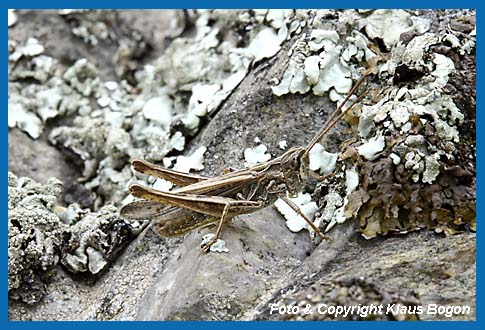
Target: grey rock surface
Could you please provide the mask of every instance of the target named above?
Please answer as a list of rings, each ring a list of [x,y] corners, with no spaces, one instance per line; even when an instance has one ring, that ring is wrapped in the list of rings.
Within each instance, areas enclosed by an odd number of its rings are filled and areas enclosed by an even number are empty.
[[[72,168],[65,160],[64,155],[46,142],[41,140],[32,140],[24,133],[18,129],[14,128],[9,130],[8,138],[9,170],[19,176],[29,177],[39,182],[45,183],[48,178],[52,177],[61,178],[67,181],[72,180],[77,176],[76,169]]]
[[[140,302],[136,319],[177,320],[212,320],[239,319],[247,310],[264,293],[273,290],[281,285],[282,275],[299,266],[311,248],[308,240],[303,233],[296,235],[288,231],[283,222],[273,209],[265,209],[251,215],[240,215],[224,232],[223,237],[230,252],[204,254],[200,253],[201,234],[196,233],[190,234],[181,246],[172,252],[170,259]]]
[[[295,305],[305,307],[308,303],[315,309],[321,303],[340,305],[400,304],[409,306],[450,305],[463,305],[463,297],[468,297],[468,302],[476,301],[476,266],[474,261],[476,253],[476,234],[466,234],[448,237],[428,232],[420,232],[407,235],[367,241],[355,232],[351,225],[345,237],[339,237],[339,243],[328,246],[320,245],[290,276],[285,287],[281,288],[258,306],[257,312],[250,316],[254,319],[302,319],[313,320],[334,318],[316,313],[308,315],[286,315],[270,314],[271,305]],[[445,315],[431,315],[424,312],[418,315],[383,314],[368,319],[391,319],[395,320],[410,319],[427,320],[446,319]],[[476,306],[472,302],[470,315],[455,315],[456,319],[468,320],[476,318]],[[347,317],[336,317],[336,319],[366,319],[354,314]],[[378,295],[368,294],[374,290]]]

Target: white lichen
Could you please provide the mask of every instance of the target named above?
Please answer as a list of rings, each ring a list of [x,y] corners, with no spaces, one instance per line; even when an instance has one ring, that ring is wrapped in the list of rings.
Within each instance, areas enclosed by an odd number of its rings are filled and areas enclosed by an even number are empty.
[[[286,203],[283,200],[279,199],[274,204],[278,211],[284,216],[286,220],[286,224],[289,230],[293,232],[298,232],[304,229],[309,227],[308,223]],[[296,198],[290,198],[300,209],[307,217],[308,219],[313,220],[315,213],[318,209],[317,205],[311,198],[310,194],[303,193],[299,193]]]
[[[278,145],[280,149],[285,150],[288,146],[287,142],[286,140],[283,140],[279,141]]]
[[[436,66],[435,70],[430,74],[436,78],[436,79],[433,85],[437,88],[441,88],[445,87],[448,82],[449,76],[455,72],[455,68],[453,60],[441,54],[435,54],[435,59],[434,57],[433,62]]]
[[[327,152],[321,144],[317,143],[309,152],[309,169],[315,172],[318,171],[320,174],[325,175],[331,173],[335,170],[336,164],[338,157],[338,153],[331,153]]]
[[[353,31],[351,37],[346,38],[347,46],[345,50],[341,43],[339,34],[334,30],[320,28],[319,20],[315,19],[309,23],[311,27],[309,41],[307,36],[303,36],[295,42],[290,51],[290,60],[281,80],[272,88],[273,94],[279,96],[290,93],[296,93],[305,94],[311,90],[315,95],[322,95],[329,91],[332,102],[340,101],[346,93],[348,93],[352,85],[353,65],[349,63],[356,57],[358,61],[364,59],[368,60],[375,55],[367,46],[369,41],[358,31]]]
[[[344,202],[344,198],[336,192],[332,190],[324,197],[324,203],[325,207],[321,210],[321,214],[319,218],[315,221],[315,225],[319,227],[325,227],[325,232],[327,232],[332,228],[338,223],[343,223],[346,219],[343,215]]]
[[[15,127],[15,126],[29,134],[29,136],[36,140],[41,134],[42,130],[42,123],[40,119],[33,113],[25,110],[21,104],[12,102],[11,103],[9,99],[8,108],[8,127]]]
[[[175,161],[177,157],[173,156],[171,157],[164,157],[162,160],[163,166],[167,168],[171,167],[173,162]]]
[[[350,70],[339,62],[330,63],[321,63],[321,70],[318,83],[314,86],[312,90],[315,95],[322,95],[328,91],[332,88],[336,91],[341,94],[345,94],[349,92],[352,86],[352,82]]]
[[[425,157],[425,170],[423,173],[422,178],[422,182],[425,183],[429,183],[429,184],[433,183],[440,172],[440,165],[439,161],[438,161],[440,157],[439,153],[435,153],[435,154],[428,156]]]
[[[410,14],[403,10],[374,10],[371,15],[364,20],[365,30],[370,39],[381,38],[388,49],[389,49],[398,42],[402,33],[411,30],[412,24],[410,20]]]
[[[310,40],[308,44],[310,50],[316,52],[327,46],[327,47],[331,45],[329,42],[333,44],[337,44],[339,40],[339,36],[337,32],[333,30],[313,29],[310,34]]]
[[[305,74],[304,68],[297,63],[290,60],[290,64],[284,74],[282,79],[277,86],[271,86],[272,90],[275,95],[279,96],[290,93],[296,93],[305,94],[310,90],[310,86],[307,81]]]
[[[107,265],[107,261],[104,259],[103,254],[99,251],[98,251],[91,247],[87,247],[86,249],[86,253],[88,258],[87,262],[89,271],[93,274],[96,274],[102,270]]]
[[[310,56],[305,59],[304,64],[304,71],[307,81],[310,85],[315,85],[319,82],[320,68],[319,64],[321,60],[322,59],[318,56],[314,55],[315,56]]]
[[[182,172],[189,173],[191,169],[198,171],[204,168],[203,162],[204,158],[203,156],[207,149],[205,146],[201,146],[190,156],[178,156],[176,162],[174,166],[174,170],[180,171]]]
[[[419,173],[423,172],[424,168],[424,164],[422,161],[422,157],[425,156],[416,151],[413,150],[406,153],[404,158],[405,160],[405,165],[404,163],[405,168],[411,170],[415,171]]]
[[[359,173],[354,169],[350,169],[345,171],[346,185],[346,194],[348,195],[354,191],[358,186],[359,182]]]
[[[363,144],[357,148],[358,153],[366,159],[368,160],[372,160],[379,153],[384,150],[385,146],[385,137],[380,134],[379,134],[374,137],[371,138]]]
[[[11,27],[16,24],[16,23],[18,19],[16,12],[15,14],[15,9],[8,9],[8,27]]]
[[[225,245],[225,241],[221,239],[217,239],[215,243],[212,244],[209,250],[212,252],[218,252],[220,253],[225,252],[229,252],[229,250]],[[207,244],[214,238],[215,234],[211,233],[207,234],[202,237],[201,248],[205,246]]]
[[[396,105],[398,106],[393,107],[389,112],[389,114],[394,123],[395,127],[399,128],[400,127],[404,124],[408,122],[410,117],[410,113],[408,111],[407,107],[403,106],[399,106],[399,104]]]
[[[103,96],[97,99],[97,101],[98,105],[103,108],[108,106],[111,102],[111,99],[107,96]]]
[[[161,94],[160,96],[149,99],[145,104],[143,108],[143,114],[146,119],[151,120],[161,125],[165,130],[169,129],[172,117],[172,101],[167,95]]]
[[[267,153],[267,148],[265,145],[261,144],[254,148],[248,148],[244,150],[244,154],[245,164],[246,167],[251,167],[259,163],[263,163],[267,161],[271,158],[271,154]]]
[[[274,29],[279,29],[283,27],[283,25],[286,25],[285,19],[293,14],[293,10],[289,9],[271,9],[269,10],[268,10],[266,15],[266,19]]]
[[[440,141],[458,142],[460,138],[456,124],[463,120],[463,115],[456,106],[450,96],[442,93],[442,88],[447,84],[450,77],[455,71],[453,60],[441,54],[433,54],[431,60],[425,56],[429,51],[430,46],[438,41],[438,37],[430,32],[416,37],[405,47],[398,45],[394,49],[386,69],[393,73],[399,63],[404,63],[411,68],[430,73],[422,79],[422,84],[413,88],[409,86],[391,90],[375,105],[363,107],[359,121],[359,134],[364,144],[357,149],[361,155],[367,153],[364,147],[371,138],[376,140],[380,133],[376,133],[376,127],[380,126],[386,130],[399,129],[400,133],[408,135],[404,142],[394,145],[390,156],[394,164],[398,165],[402,162],[407,170],[411,171],[411,177],[414,182],[433,183],[440,171],[439,159],[443,154],[452,159],[453,155],[449,152],[454,148],[437,151],[435,146],[430,146],[423,135],[409,135],[414,125],[409,121],[412,116],[419,119],[420,123],[432,127]],[[374,152],[363,157],[375,155]]]
[[[181,151],[184,149],[185,143],[185,138],[180,131],[176,131],[172,137],[170,139],[170,145],[176,150]]]
[[[475,28],[469,33],[468,37],[462,38],[462,40],[459,39],[457,35],[450,33],[445,34],[442,38],[442,40],[447,42],[450,43],[453,48],[457,50],[460,54],[461,55],[470,54],[473,49],[475,48],[476,44],[476,28]]]
[[[74,203],[75,204],[71,204],[67,207],[64,207],[59,205],[54,208],[54,211],[63,223],[70,225],[75,223],[80,219],[82,215],[87,213],[87,210],[82,210],[78,204]]]
[[[430,46],[437,43],[439,40],[435,33],[426,33],[419,36],[414,37],[405,48],[402,54],[401,59],[402,63],[408,66],[420,70],[424,70],[426,67],[430,72],[432,68],[431,63],[427,62],[424,58],[425,53],[428,51]]]
[[[368,47],[369,43],[368,39],[360,31],[355,30],[351,32],[353,34],[345,39],[348,43],[347,48],[343,51],[342,55],[342,59],[348,63],[353,57],[359,61],[365,60],[368,61],[377,55]]]
[[[98,74],[96,67],[90,62],[86,59],[81,59],[76,61],[73,65],[66,70],[63,77],[69,84],[73,88],[86,97],[91,95],[100,85]]]
[[[248,47],[247,52],[253,57],[255,62],[257,62],[265,58],[269,58],[275,56],[281,48],[281,43],[285,39],[281,40],[276,32],[273,28],[263,28],[253,39]]]
[[[14,52],[9,56],[9,60],[15,62],[16,62],[22,57],[32,57],[37,56],[43,53],[44,52],[44,48],[37,39],[33,38],[28,38],[24,46],[20,46],[16,47]]]
[[[400,156],[394,153],[392,153],[391,152],[390,157],[392,160],[394,165],[399,165],[401,161],[401,158],[399,157]]]
[[[152,188],[157,190],[166,192],[169,191],[173,187],[173,183],[164,179],[158,178],[157,178],[152,187]]]

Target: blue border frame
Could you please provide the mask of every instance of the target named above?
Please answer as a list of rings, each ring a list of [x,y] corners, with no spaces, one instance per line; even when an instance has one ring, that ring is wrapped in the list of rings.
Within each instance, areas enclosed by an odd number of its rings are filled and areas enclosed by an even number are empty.
[[[439,1],[423,0],[412,0],[396,2],[369,0],[364,2],[353,0],[345,0],[337,2],[310,1],[306,0],[295,2],[284,0],[258,1],[251,0],[241,1],[205,1],[181,0],[163,4],[155,1],[149,1],[143,0],[134,2],[109,0],[97,1],[90,0],[70,2],[55,0],[30,1],[26,0],[12,1],[0,1],[0,13],[3,26],[7,25],[7,8],[136,8],[179,8],[292,8],[296,7],[303,8],[366,8],[413,8],[420,9],[437,8],[441,9],[464,8],[472,8],[477,10],[477,26],[481,18],[480,1],[463,0],[459,1],[443,0]],[[239,329],[250,329],[262,327],[266,329],[278,329],[282,328],[293,329],[304,327],[306,329],[319,329],[330,327],[344,329],[369,327],[370,328],[386,328],[392,325],[388,322],[295,322],[233,322],[229,324],[225,322],[201,322],[197,321],[181,322],[107,322],[28,322],[8,321],[7,262],[8,245],[6,221],[8,217],[6,207],[2,212],[3,224],[0,231],[5,238],[4,247],[1,251],[1,272],[2,280],[0,305],[3,309],[0,318],[0,329],[29,329],[33,328],[66,329],[74,327],[81,329],[96,327],[111,329],[136,328],[142,326],[147,329],[164,328],[182,329],[189,328],[204,328],[214,330],[222,329],[229,326]],[[485,322],[483,321],[480,295],[483,291],[481,283],[477,280],[477,321],[473,322],[408,322],[391,324],[402,329],[410,329],[416,327],[428,328],[453,329],[457,327],[478,328],[485,328]],[[6,129],[0,143],[4,156],[0,165],[5,169],[1,193],[3,202],[7,200],[8,142],[7,113],[7,107],[0,112]],[[481,166],[483,158],[481,148],[477,148],[477,201],[483,195]],[[485,135],[485,131],[480,131],[478,127],[482,125],[484,114],[477,111],[477,144]],[[5,76],[8,76],[8,52],[4,51],[3,56],[3,68]],[[4,80],[2,91],[4,98],[4,104],[7,104],[8,94],[8,80]],[[480,60],[481,46],[477,35],[477,72],[481,67]],[[479,90],[481,79],[477,73],[477,108],[481,101]],[[477,260],[481,257],[480,246],[481,240],[477,240]],[[8,34],[8,28],[2,36],[3,42],[7,46]],[[477,214],[481,214],[485,206],[477,203]],[[478,261],[477,264],[477,279],[481,278],[481,269]]]
[[[230,9],[241,8],[334,8],[342,9],[363,8],[385,9],[386,8],[403,8],[426,9],[431,8],[442,9],[465,8],[479,8],[479,0],[464,0],[460,1],[454,0],[410,0],[393,3],[389,1],[379,0],[368,0],[364,2],[355,0],[345,0],[337,2],[332,1],[304,0],[298,2],[286,0],[267,0],[263,1],[251,0],[242,1],[242,0],[228,2],[220,0],[207,1],[187,0],[180,0],[167,3],[162,3],[152,0],[143,0],[135,2],[107,0],[99,1],[92,0],[67,2],[58,0],[46,0],[41,2],[33,0],[7,0],[0,4],[3,8],[31,9],[36,8],[42,9],[53,8],[119,8],[135,9],[144,8],[164,8],[168,9],[189,8],[226,8]]]

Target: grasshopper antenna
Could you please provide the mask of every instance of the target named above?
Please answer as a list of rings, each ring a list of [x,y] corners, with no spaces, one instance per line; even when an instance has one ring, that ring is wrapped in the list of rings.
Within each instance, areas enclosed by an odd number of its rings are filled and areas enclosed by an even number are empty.
[[[325,124],[320,130],[312,139],[305,149],[305,153],[309,153],[309,152],[318,141],[343,117],[348,111],[366,95],[366,91],[359,96],[343,111],[340,110],[343,108],[355,91],[361,84],[370,72],[366,70],[363,75],[359,79],[349,92],[347,94],[345,98],[336,109],[329,118]]]

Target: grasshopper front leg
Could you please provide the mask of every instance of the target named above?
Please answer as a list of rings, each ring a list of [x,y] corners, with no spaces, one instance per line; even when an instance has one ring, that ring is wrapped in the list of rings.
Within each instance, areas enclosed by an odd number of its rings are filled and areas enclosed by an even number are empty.
[[[327,236],[324,235],[319,229],[301,210],[295,203],[284,194],[280,194],[279,197],[299,215],[306,221],[319,237],[323,240],[330,240],[331,238]]]

